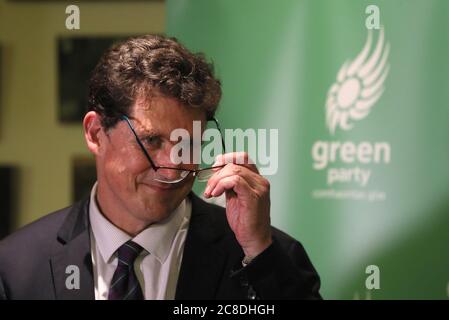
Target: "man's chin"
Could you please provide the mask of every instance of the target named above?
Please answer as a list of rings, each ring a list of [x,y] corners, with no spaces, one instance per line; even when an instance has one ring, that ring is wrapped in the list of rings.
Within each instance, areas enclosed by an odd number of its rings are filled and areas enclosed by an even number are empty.
[[[158,189],[157,187],[146,185],[144,185],[142,189],[143,192],[141,193],[142,201],[144,206],[145,214],[149,218],[155,222],[161,221],[168,217],[177,207],[182,200],[179,189]]]

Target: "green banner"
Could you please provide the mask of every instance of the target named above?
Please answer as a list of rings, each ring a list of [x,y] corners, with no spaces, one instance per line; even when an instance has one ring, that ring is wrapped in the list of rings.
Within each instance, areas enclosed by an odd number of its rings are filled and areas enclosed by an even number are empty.
[[[321,277],[323,298],[335,299],[447,299],[449,295],[449,96],[449,0],[401,0],[389,1],[323,0],[259,1],[215,0],[168,0],[167,33],[178,38],[192,50],[204,52],[215,64],[217,73],[222,81],[224,94],[218,115],[224,128],[276,129],[278,133],[277,149],[278,163],[276,173],[268,176],[271,183],[272,223],[302,241]]]

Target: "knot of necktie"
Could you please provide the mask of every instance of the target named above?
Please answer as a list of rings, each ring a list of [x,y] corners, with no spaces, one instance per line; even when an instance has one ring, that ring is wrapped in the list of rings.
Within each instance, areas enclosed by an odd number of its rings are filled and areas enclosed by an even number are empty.
[[[124,244],[117,250],[118,256],[118,263],[129,267],[133,266],[135,260],[139,255],[143,249],[141,246],[134,242],[130,240]]]

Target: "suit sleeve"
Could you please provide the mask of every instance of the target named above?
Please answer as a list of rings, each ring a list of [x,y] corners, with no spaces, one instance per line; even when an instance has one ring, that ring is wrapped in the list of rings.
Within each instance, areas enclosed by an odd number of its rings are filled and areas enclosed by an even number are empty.
[[[237,279],[244,290],[248,299],[322,299],[319,293],[320,285],[320,279],[310,260],[301,244],[295,240],[290,243],[287,250],[282,248],[277,240],[273,239],[273,244],[252,261],[246,267],[242,267],[241,263],[236,265],[231,277]]]

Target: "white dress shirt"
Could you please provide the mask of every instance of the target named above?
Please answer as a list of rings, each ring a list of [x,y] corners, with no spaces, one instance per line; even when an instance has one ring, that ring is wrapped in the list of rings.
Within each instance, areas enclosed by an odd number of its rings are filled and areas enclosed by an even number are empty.
[[[144,248],[134,263],[135,272],[141,287],[144,298],[150,300],[175,299],[176,287],[180,269],[185,241],[191,214],[191,202],[187,197],[164,222],[151,225],[133,238],[110,222],[100,211],[96,199],[97,183],[91,190],[89,211],[91,243],[91,253],[93,265],[95,294],[95,300],[107,300],[110,283],[118,263],[116,250],[130,239]]]

